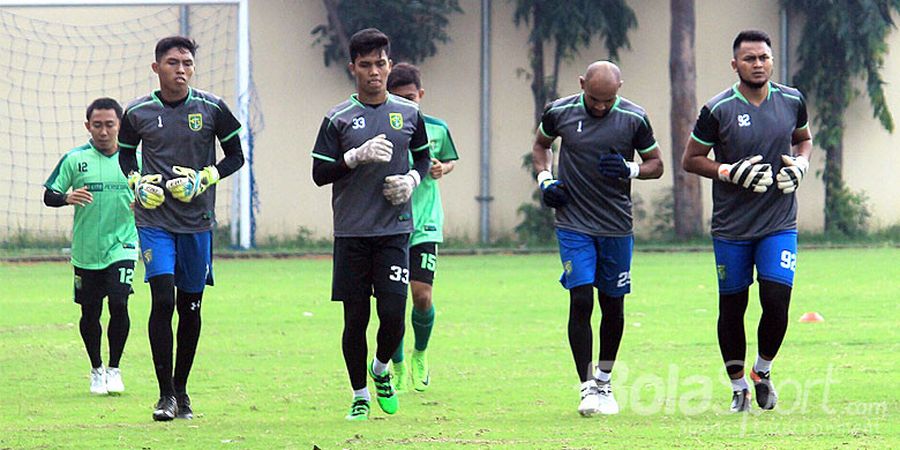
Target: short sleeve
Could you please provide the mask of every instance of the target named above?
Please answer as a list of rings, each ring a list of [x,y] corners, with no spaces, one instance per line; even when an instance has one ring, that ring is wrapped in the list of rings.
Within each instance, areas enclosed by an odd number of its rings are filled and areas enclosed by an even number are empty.
[[[314,148],[312,152],[312,157],[318,159],[330,162],[335,162],[342,156],[342,152],[340,142],[340,135],[337,128],[327,116],[323,121],[320,127]]]
[[[700,114],[697,120],[693,131],[691,135],[692,139],[704,145],[712,147],[719,141],[719,122],[712,114],[710,110],[706,105],[701,110]]]
[[[44,184],[46,188],[57,192],[64,193],[68,191],[72,185],[72,159],[65,155],[60,160],[49,177]]]
[[[633,147],[637,152],[642,154],[650,151],[657,147],[658,145],[653,133],[652,127],[647,116],[643,115],[642,119],[633,137],[632,142]]]
[[[442,128],[446,137],[441,140],[441,147],[437,149],[435,157],[442,162],[447,162],[457,160],[459,159],[457,151],[448,128],[444,126]]]
[[[552,102],[545,107],[545,108],[542,114],[541,121],[538,128],[540,133],[546,137],[552,139],[558,136],[557,131],[557,119],[556,115],[552,113],[551,108]]]
[[[224,100],[219,99],[218,104],[219,107],[215,123],[216,123],[216,135],[220,142],[224,143],[237,136],[242,129],[242,125],[230,110]]]

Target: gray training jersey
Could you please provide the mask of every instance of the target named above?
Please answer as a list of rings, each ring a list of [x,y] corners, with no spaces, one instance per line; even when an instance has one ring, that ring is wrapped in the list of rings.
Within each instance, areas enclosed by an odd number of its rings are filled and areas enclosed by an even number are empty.
[[[793,131],[809,126],[805,100],[802,94],[794,88],[770,82],[766,99],[758,107],[750,103],[737,89],[737,84],[712,98],[702,108],[691,137],[701,144],[713,147],[716,161],[722,163],[733,163],[746,156],[763,155],[763,163],[770,163],[775,175],[784,166],[780,155],[791,154]],[[713,179],[713,202],[712,235],[720,238],[740,240],[755,239],[780,231],[795,229],[797,225],[797,202],[795,193],[785,194],[773,184],[762,195],[734,184]]]
[[[222,100],[213,94],[190,88],[186,99],[175,107],[164,104],[157,91],[133,101],[126,108],[119,135],[119,146],[134,149],[141,143],[142,174],[161,174],[166,198],[164,203],[155,209],[134,208],[137,227],[155,227],[176,233],[191,233],[211,230],[215,223],[215,184],[188,204],[177,200],[164,188],[165,181],[181,177],[172,170],[175,165],[192,168],[198,171],[216,163],[216,137],[222,142],[237,138],[241,126]]]
[[[545,108],[538,131],[548,138],[562,137],[559,153],[559,164],[557,177],[566,185],[570,200],[566,206],[556,209],[555,225],[559,228],[597,236],[626,236],[633,233],[631,190],[631,181],[600,175],[599,164],[601,154],[620,153],[628,161],[634,161],[635,152],[646,153],[658,147],[645,111],[639,106],[621,97],[617,97],[611,109],[602,119],[591,115],[585,107],[583,93],[558,99]]]
[[[387,101],[379,105],[366,105],[360,102],[355,95],[331,109],[322,124],[312,154],[313,158],[333,162],[341,160],[345,152],[360,145],[382,133],[393,143],[392,159],[387,163],[361,164],[332,184],[332,200],[335,237],[355,237],[382,236],[409,233],[413,232],[413,225],[410,201],[395,207],[382,194],[384,178],[388,176],[407,173],[410,169],[409,152],[428,151],[429,144],[423,120],[416,103],[388,93]]]

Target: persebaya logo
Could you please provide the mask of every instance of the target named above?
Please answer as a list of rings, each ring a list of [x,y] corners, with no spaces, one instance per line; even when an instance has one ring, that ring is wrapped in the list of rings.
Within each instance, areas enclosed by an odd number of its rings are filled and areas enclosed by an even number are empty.
[[[390,124],[393,129],[398,130],[402,129],[403,125],[403,116],[399,113],[389,113],[389,120]]]
[[[200,131],[203,127],[203,121],[202,114],[198,113],[193,114],[189,114],[188,117],[189,126],[192,131]]]
[[[726,267],[725,265],[717,265],[717,271],[719,280],[725,280],[727,276]]]
[[[572,261],[570,260],[568,260],[564,262],[564,271],[566,275],[570,275],[572,271]]]
[[[152,249],[148,249],[143,252],[143,256],[144,262],[148,264],[152,262]]]

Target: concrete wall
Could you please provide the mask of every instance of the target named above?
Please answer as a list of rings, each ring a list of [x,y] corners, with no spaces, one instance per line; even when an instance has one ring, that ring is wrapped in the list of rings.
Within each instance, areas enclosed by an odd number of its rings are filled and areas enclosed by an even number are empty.
[[[355,90],[342,67],[323,67],[322,48],[313,44],[312,28],[327,20],[322,1],[258,0],[250,2],[253,73],[266,126],[256,139],[256,174],[259,185],[258,237],[293,234],[302,226],[318,236],[331,235],[330,188],[318,188],[312,183],[310,152],[325,111]],[[422,109],[448,122],[461,157],[455,172],[441,181],[446,213],[446,234],[473,240],[478,238],[479,210],[479,77],[480,1],[461,0],[465,14],[453,16],[448,30],[452,41],[438,48],[438,55],[421,64],[426,92]],[[528,67],[525,28],[516,28],[512,22],[513,5],[506,1],[492,2],[492,82],[491,159],[492,176],[491,233],[493,237],[509,236],[520,219],[515,209],[529,199],[535,183],[521,166],[522,155],[530,151],[533,138],[532,100],[528,80],[517,73]],[[660,0],[629,1],[637,14],[640,27],[630,33],[631,48],[619,54],[625,82],[620,94],[646,107],[661,147],[667,172],[661,180],[634,182],[634,192],[642,197],[647,208],[671,187],[672,171],[681,169],[671,162],[668,66],[670,17],[668,3]],[[696,42],[699,105],[737,80],[730,66],[732,37],[741,29],[753,27],[768,30],[777,49],[779,38],[778,0],[756,0],[750,8],[744,0],[698,1]],[[867,191],[875,214],[874,225],[885,226],[900,222],[900,209],[895,198],[900,189],[900,180],[893,175],[900,166],[900,152],[895,151],[899,137],[886,133],[871,116],[867,97],[854,102],[847,115],[845,178],[851,187]],[[809,177],[799,191],[801,228],[815,231],[822,228],[823,185],[818,177]],[[577,77],[591,61],[609,57],[600,41],[563,66],[559,88],[564,95],[578,91]],[[900,93],[891,82],[900,78],[900,58],[889,55],[884,69],[891,111],[900,112]],[[710,181],[704,181],[705,222],[710,214]],[[824,155],[814,154],[811,173],[821,169]],[[900,34],[894,32],[889,39],[890,49],[900,48]],[[198,61],[198,81],[204,69],[203,62]],[[638,231],[647,230],[647,223],[637,223]],[[35,10],[22,9],[21,14],[35,14]]]

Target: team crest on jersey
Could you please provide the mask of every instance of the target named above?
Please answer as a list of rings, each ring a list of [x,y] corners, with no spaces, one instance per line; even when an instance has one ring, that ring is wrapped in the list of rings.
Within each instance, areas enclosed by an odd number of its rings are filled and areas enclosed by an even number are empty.
[[[145,264],[147,264],[151,263],[153,258],[152,253],[152,249],[147,249],[142,254]]]
[[[203,119],[202,114],[198,113],[188,114],[188,120],[189,126],[192,131],[200,131],[203,127]]]
[[[389,123],[393,129],[398,130],[402,129],[403,125],[403,119],[402,114],[398,113],[389,113]]]
[[[81,290],[83,285],[82,278],[81,276],[75,274],[74,279],[74,286],[76,290]]]
[[[726,266],[724,265],[717,265],[717,272],[719,280],[725,280],[727,276],[726,270]]]
[[[571,275],[572,269],[572,261],[570,260],[568,260],[564,262],[564,271],[566,275]]]

